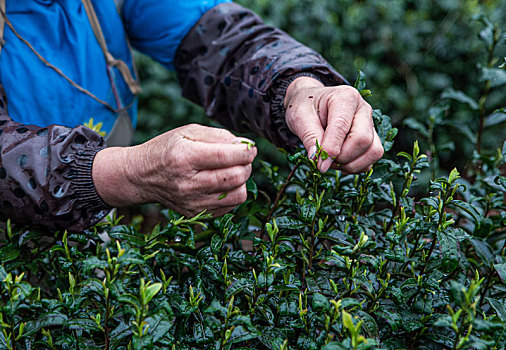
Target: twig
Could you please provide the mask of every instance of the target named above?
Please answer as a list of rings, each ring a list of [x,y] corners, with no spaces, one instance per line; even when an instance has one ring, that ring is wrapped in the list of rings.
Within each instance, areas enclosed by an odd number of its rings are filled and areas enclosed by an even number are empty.
[[[300,162],[295,165],[291,171],[280,189],[277,194],[274,202],[267,216],[266,223],[270,221],[274,212],[278,205],[281,198],[285,191],[288,184],[298,168],[300,166],[301,162]],[[262,231],[262,238],[266,238],[265,235],[265,227]]]
[[[489,274],[483,291],[481,299],[479,304],[480,308],[484,303],[485,301],[485,297],[490,287],[491,281],[495,274],[495,269],[494,271],[493,265],[491,271]]]

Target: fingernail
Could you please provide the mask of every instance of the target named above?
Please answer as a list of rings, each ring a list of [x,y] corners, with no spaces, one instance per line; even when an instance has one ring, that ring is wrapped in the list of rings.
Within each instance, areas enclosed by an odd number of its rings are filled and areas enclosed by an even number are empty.
[[[331,161],[333,160],[329,158],[322,161],[320,168],[321,173],[326,173],[329,169],[333,161]]]
[[[240,143],[249,144],[254,144],[255,142],[247,138],[241,137],[236,137],[232,142],[232,144],[242,144]]]
[[[309,157],[308,157],[310,160],[314,158],[316,154],[316,146],[314,145],[311,147],[310,148],[308,153]]]

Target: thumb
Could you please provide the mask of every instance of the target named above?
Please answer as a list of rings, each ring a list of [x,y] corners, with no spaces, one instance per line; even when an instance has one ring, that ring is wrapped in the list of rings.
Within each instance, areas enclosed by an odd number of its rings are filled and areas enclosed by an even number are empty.
[[[316,147],[317,139],[320,144],[323,138],[324,132],[321,122],[312,104],[295,110],[289,110],[287,113],[287,124],[290,130],[301,139],[306,150],[307,150],[309,159],[313,157],[317,149]]]

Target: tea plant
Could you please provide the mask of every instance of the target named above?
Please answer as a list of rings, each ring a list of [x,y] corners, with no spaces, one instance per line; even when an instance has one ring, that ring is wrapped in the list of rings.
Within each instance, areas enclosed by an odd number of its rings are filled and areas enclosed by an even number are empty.
[[[288,155],[289,175],[281,175],[278,168],[264,161],[261,166],[268,183],[262,187],[248,181],[249,199],[230,214],[212,220],[206,212],[188,219],[164,209],[166,222],[146,232],[135,223],[125,225],[115,216],[85,232],[53,232],[5,224],[0,251],[0,349],[355,349],[506,349],[506,202],[506,142],[492,150],[480,146],[481,125],[505,110],[488,111],[487,97],[502,85],[493,74],[483,78],[483,93],[478,102],[446,92],[429,112],[428,124],[414,124],[426,140],[427,150],[416,140],[407,152],[391,153],[397,132],[388,116],[376,109],[372,116],[387,155],[365,174],[349,175],[337,171],[321,174],[304,150]],[[432,116],[443,102],[446,121],[452,121],[454,105],[446,104],[448,99],[464,102],[479,123],[467,126],[475,138],[474,151],[466,168],[445,173],[435,162],[443,152],[433,130],[455,126]],[[486,72],[503,72],[505,67],[491,57]],[[365,78],[361,73],[355,86],[366,96]],[[320,148],[316,157],[329,157]],[[497,38],[505,36],[494,28]]]
[[[364,175],[347,175],[337,172],[322,175],[303,151],[288,157],[292,166],[291,178],[281,178],[267,162],[264,167],[278,193],[275,203],[259,206],[262,192],[251,182],[249,187],[252,197],[234,212],[212,221],[205,214],[188,219],[165,210],[169,224],[144,233],[115,219],[82,233],[54,233],[52,237],[45,237],[46,232],[14,228],[8,222],[1,254],[3,265],[1,269],[0,347],[8,349],[37,348],[135,349],[166,348],[178,349],[229,348],[305,349],[490,348],[500,349],[506,346],[505,328],[506,312],[504,303],[506,270],[505,228],[506,216],[504,197],[506,179],[498,170],[505,164],[506,146],[493,157],[483,157],[482,174],[471,187],[464,185],[457,170],[430,182],[430,192],[422,197],[412,197],[409,192],[419,173],[427,170],[428,161],[415,142],[411,153],[400,152],[394,159],[383,159]],[[388,150],[396,133],[387,117],[376,109],[374,119],[384,146]]]

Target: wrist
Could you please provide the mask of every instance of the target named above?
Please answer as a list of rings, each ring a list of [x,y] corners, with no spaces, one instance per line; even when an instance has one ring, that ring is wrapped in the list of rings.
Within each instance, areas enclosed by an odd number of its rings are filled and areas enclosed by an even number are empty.
[[[138,186],[133,183],[131,174],[132,168],[129,164],[129,154],[133,147],[110,147],[102,150],[97,153],[94,159],[92,169],[92,178],[97,192],[104,202],[113,207],[122,207],[144,203]]]
[[[284,101],[285,110],[288,106],[293,97],[297,95],[301,90],[313,88],[320,88],[324,86],[319,80],[308,76],[303,76],[297,78],[290,83],[286,90]]]

